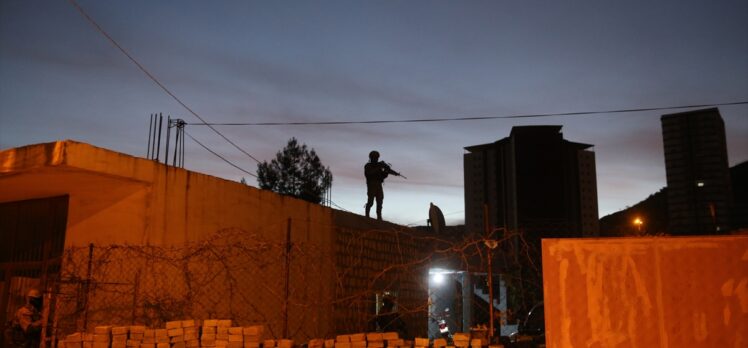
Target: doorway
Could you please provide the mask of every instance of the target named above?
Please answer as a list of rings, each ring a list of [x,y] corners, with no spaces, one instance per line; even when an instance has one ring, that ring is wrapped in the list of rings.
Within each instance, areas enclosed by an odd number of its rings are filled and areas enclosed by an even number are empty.
[[[26,292],[31,288],[36,288],[45,293],[50,290],[56,277],[59,273],[65,238],[69,196],[64,196],[0,203],[0,263],[0,323],[5,323],[12,317],[17,309],[25,303]]]

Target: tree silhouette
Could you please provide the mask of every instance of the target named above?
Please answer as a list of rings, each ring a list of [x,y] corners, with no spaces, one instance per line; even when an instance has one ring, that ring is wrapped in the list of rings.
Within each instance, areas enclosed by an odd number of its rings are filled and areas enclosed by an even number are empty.
[[[329,188],[332,182],[332,175],[328,167],[323,166],[314,149],[308,149],[305,144],[300,144],[293,136],[282,151],[277,152],[275,158],[269,164],[266,160],[258,164],[257,173],[259,188],[268,189],[281,194],[296,197],[314,203],[321,203],[324,194]]]

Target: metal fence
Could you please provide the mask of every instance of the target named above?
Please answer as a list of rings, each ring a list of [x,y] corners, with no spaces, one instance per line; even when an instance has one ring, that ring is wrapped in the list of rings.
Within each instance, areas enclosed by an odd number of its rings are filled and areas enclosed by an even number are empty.
[[[119,245],[92,245],[65,249],[51,307],[49,336],[58,338],[71,332],[90,331],[97,325],[143,325],[160,328],[169,320],[221,318],[232,320],[238,325],[264,324],[270,337],[291,337],[300,341],[348,332],[368,331],[368,319],[375,315],[382,295],[390,292],[399,298],[398,310],[411,320],[412,333],[425,334],[430,303],[427,274],[428,268],[436,263],[446,262],[459,269],[485,272],[485,247],[483,237],[456,240],[402,230],[385,230],[371,231],[337,230],[333,246],[306,243],[290,243],[282,238],[271,239],[236,228],[217,231],[210,239],[178,246]]]

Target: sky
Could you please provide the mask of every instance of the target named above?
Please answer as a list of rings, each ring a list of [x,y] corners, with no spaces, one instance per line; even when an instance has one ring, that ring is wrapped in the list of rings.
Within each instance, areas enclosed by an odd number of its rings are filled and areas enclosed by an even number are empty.
[[[120,45],[172,93],[207,122],[226,123],[360,121],[523,115],[725,103],[748,101],[748,1],[184,1],[105,1],[77,0],[81,7]],[[534,118],[415,123],[284,126],[215,126],[220,132],[259,161],[270,161],[292,136],[314,149],[333,174],[332,200],[341,208],[361,215],[366,198],[363,168],[370,150],[379,150],[382,159],[409,178],[390,177],[385,181],[384,219],[404,225],[425,225],[430,202],[440,207],[449,225],[464,222],[463,155],[467,146],[492,142],[508,136],[513,125],[561,125],[565,139],[594,145],[597,168],[599,213],[601,217],[633,205],[666,185],[660,115],[691,109],[674,110]],[[67,1],[0,0],[0,149],[70,139],[140,157],[146,156],[150,114],[161,113],[196,124],[201,122],[148,77],[97,30]],[[725,122],[730,166],[748,160],[748,104],[718,107]],[[187,139],[184,168],[235,181],[245,178],[254,187],[257,181]],[[185,131],[238,166],[254,174],[258,164],[203,125],[190,124]]]

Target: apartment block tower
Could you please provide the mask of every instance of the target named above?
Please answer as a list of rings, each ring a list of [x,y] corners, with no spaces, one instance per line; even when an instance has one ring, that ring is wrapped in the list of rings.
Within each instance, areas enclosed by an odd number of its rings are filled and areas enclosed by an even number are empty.
[[[729,230],[729,220],[732,198],[724,122],[717,108],[699,110],[663,115],[661,119],[667,180],[669,232],[674,235],[720,234]]]
[[[491,143],[465,147],[464,162],[465,212],[466,231],[476,233],[484,233],[484,205],[487,209],[489,226],[493,228],[502,227],[512,231],[519,231],[529,240],[538,244],[541,237],[572,237],[595,236],[599,233],[596,181],[595,154],[590,149],[592,145],[573,142],[563,139],[562,126],[545,126],[520,126],[512,128],[510,136]]]

